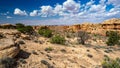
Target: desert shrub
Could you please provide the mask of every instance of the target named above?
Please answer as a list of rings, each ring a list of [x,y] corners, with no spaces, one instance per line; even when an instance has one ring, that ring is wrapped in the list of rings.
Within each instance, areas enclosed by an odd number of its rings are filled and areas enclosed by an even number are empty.
[[[109,35],[111,31],[106,31],[106,36],[110,36]]]
[[[111,31],[110,32],[109,31],[107,35],[108,37],[108,41],[106,42],[108,46],[114,46],[114,45],[119,43],[120,37],[120,35],[117,33],[119,32]]]
[[[67,38],[74,38],[75,37],[75,33],[70,32],[66,32],[65,34]]]
[[[32,34],[34,31],[32,26],[26,26],[23,24],[20,23],[16,24],[16,26],[17,30],[23,33],[28,34]]]
[[[15,29],[15,26],[11,24],[4,24],[6,25],[1,25],[1,28],[6,29]]]
[[[52,43],[61,44],[65,44],[65,38],[59,35],[56,35],[52,37],[50,42]]]
[[[26,26],[25,28],[25,32],[33,34],[31,33],[34,31],[32,26]]]
[[[25,26],[25,25],[21,23],[17,23],[16,26],[16,28],[24,28]]]
[[[16,61],[14,59],[10,58],[2,58],[4,59],[0,59],[0,68],[15,68],[16,64]]]
[[[49,37],[48,38],[52,36],[52,30],[48,29],[50,28],[45,27],[41,27],[38,31],[39,34],[45,37]]]
[[[52,51],[54,49],[52,47],[49,47],[45,48],[45,51]]]
[[[80,43],[84,45],[86,40],[90,39],[89,38],[89,36],[87,32],[83,31],[78,31],[77,34],[79,45]]]
[[[114,60],[109,58],[110,57],[106,57],[102,63],[102,67],[105,68],[120,68],[120,59],[118,58]]]

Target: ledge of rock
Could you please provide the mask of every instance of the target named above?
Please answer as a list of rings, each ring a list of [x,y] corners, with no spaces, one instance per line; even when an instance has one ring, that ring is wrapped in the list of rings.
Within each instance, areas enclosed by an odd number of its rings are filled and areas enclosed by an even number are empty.
[[[11,39],[3,38],[5,39],[0,39],[0,58],[8,57],[13,58],[18,54],[20,49],[18,44],[17,44]]]

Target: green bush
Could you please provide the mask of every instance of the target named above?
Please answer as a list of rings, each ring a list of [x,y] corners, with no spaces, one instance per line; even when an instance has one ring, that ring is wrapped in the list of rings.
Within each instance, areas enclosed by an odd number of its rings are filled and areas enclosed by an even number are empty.
[[[120,35],[117,33],[119,32],[111,31],[110,32],[109,31],[107,35],[108,37],[108,41],[106,42],[108,46],[114,46],[114,45],[119,43],[120,37]]]
[[[45,48],[45,51],[52,51],[54,49],[52,47],[49,47]]]
[[[52,36],[52,30],[48,29],[50,28],[45,27],[41,27],[38,31],[39,34],[43,36],[48,38]]]
[[[107,57],[102,64],[102,67],[105,68],[120,68],[120,59],[118,58],[115,60],[113,60],[108,57]]]
[[[16,26],[17,30],[23,33],[28,34],[32,34],[33,32],[34,31],[32,26],[26,26],[23,24],[20,23],[16,24]]]
[[[51,38],[51,43],[61,44],[65,44],[65,38],[59,35],[55,35],[55,36]]]
[[[21,23],[17,23],[16,26],[16,28],[24,28],[25,26],[25,25]]]

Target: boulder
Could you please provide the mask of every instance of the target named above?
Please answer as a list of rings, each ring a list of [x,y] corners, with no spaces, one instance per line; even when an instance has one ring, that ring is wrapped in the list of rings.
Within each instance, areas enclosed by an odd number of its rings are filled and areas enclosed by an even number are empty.
[[[13,58],[19,53],[20,48],[18,44],[17,44],[11,39],[3,38],[5,39],[0,39],[0,58],[8,57]]]
[[[29,35],[21,34],[21,38],[25,40],[30,40],[30,36]]]

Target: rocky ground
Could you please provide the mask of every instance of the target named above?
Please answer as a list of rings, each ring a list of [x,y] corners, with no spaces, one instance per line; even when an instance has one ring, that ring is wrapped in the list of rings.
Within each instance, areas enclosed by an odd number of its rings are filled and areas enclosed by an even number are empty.
[[[105,42],[100,40],[89,40],[89,42],[86,42],[91,44],[86,45],[75,44],[65,45],[51,44],[48,38],[40,37],[31,37],[27,35],[21,33],[16,30],[12,29],[0,29],[0,58],[9,57],[14,58],[17,62],[17,66],[16,64],[15,68],[101,68],[101,63],[102,63],[105,56],[108,56],[114,59],[120,56],[120,47],[115,47],[117,46],[111,47],[106,46]],[[75,39],[71,39],[69,40],[73,40]]]

